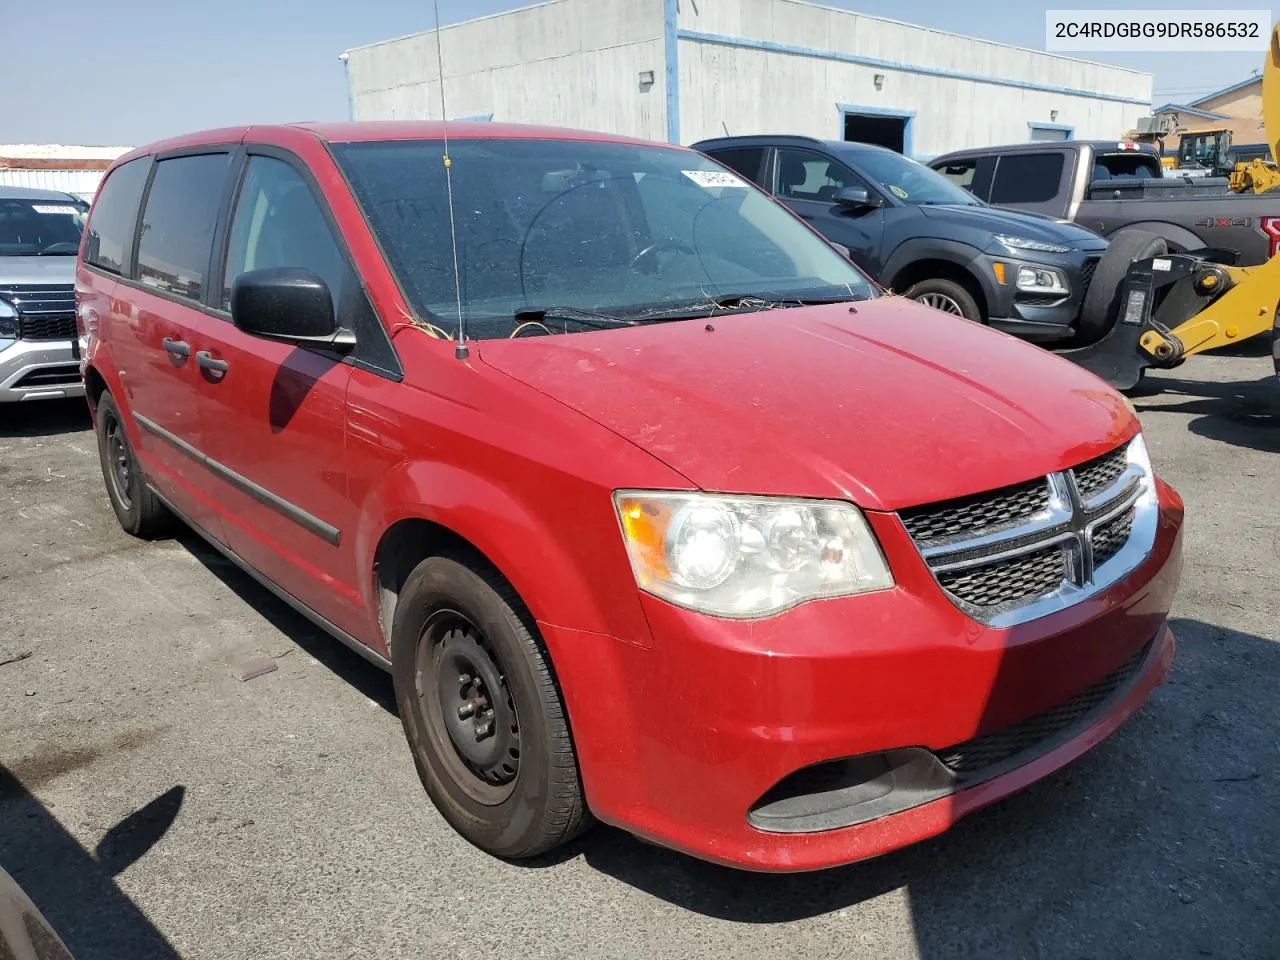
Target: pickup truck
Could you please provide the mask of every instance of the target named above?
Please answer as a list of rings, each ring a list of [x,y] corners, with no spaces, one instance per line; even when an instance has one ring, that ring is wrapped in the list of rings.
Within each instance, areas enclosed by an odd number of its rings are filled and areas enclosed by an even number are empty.
[[[1190,178],[1167,174],[1154,146],[1112,141],[1059,141],[976,148],[944,154],[929,162],[933,169],[990,204],[1073,222],[1108,238],[1123,230],[1135,228],[1162,237],[1171,253],[1211,248],[1235,251],[1238,266],[1263,264],[1280,249],[1280,193],[1229,193],[1225,177]]]

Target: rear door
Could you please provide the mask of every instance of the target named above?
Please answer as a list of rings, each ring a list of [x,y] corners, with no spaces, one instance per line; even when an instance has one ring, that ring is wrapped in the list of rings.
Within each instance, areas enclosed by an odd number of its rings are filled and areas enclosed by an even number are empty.
[[[116,283],[108,323],[112,359],[118,371],[132,418],[138,429],[133,441],[142,467],[155,487],[191,521],[216,538],[220,537],[207,470],[203,464],[205,439],[198,410],[196,352],[203,327],[212,320],[202,302],[209,279],[215,227],[229,181],[231,148],[160,157],[153,165],[143,199],[137,234],[126,271]]]
[[[804,148],[780,147],[774,151],[774,195],[808,222],[826,238],[847,248],[854,263],[874,276],[878,276],[883,264],[881,260],[886,212],[884,206],[855,209],[835,203],[835,195],[843,187],[864,187],[872,198],[880,197],[879,191],[844,164],[831,157]]]
[[[765,174],[765,159],[767,151],[764,146],[742,146],[715,149],[706,151],[709,156],[762,187],[766,187]]]
[[[354,364],[395,364],[390,345],[332,224],[324,199],[299,160],[270,148],[250,148],[226,230],[218,317],[205,325],[196,357],[207,447],[217,474],[221,518],[232,550],[275,584],[349,633],[362,634],[366,627],[355,571],[354,551],[356,508],[349,497],[346,458],[346,393]],[[230,322],[230,294],[235,277],[249,270],[285,266],[305,268],[324,279],[334,298],[335,316],[358,336],[359,346],[347,356],[270,341],[243,333]]]

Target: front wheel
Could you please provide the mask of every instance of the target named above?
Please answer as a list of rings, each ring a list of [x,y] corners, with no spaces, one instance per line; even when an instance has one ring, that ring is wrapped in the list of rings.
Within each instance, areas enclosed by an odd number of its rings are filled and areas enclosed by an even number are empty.
[[[459,834],[481,849],[500,858],[519,859],[540,855],[570,840],[589,824],[565,709],[547,656],[531,616],[511,586],[479,557],[463,554],[427,558],[411,573],[401,591],[391,636],[392,670],[398,709],[419,775],[432,803]]]
[[[960,284],[953,281],[940,278],[933,278],[920,281],[908,288],[904,295],[909,298],[938,310],[976,322],[983,323],[985,319],[974,297]]]

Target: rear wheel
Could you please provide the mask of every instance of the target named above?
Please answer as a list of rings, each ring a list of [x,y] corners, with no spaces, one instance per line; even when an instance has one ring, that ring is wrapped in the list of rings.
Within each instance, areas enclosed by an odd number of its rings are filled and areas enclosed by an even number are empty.
[[[150,539],[162,537],[172,529],[173,516],[147,485],[124,428],[123,419],[110,393],[104,391],[97,401],[95,426],[102,470],[109,500],[122,528],[135,537]]]
[[[1119,314],[1120,302],[1129,268],[1133,262],[1163,255],[1169,251],[1163,238],[1149,232],[1137,230],[1126,230],[1115,234],[1111,239],[1107,250],[1097,265],[1084,299],[1077,325],[1076,346],[1087,346],[1102,339],[1113,327]]]
[[[960,284],[950,280],[939,278],[932,278],[917,282],[907,289],[904,296],[943,312],[962,317],[982,324],[985,320],[974,297]]]
[[[472,844],[496,856],[517,860],[542,854],[573,838],[589,824],[566,714],[548,657],[529,613],[511,586],[478,557],[462,553],[425,559],[407,578],[396,608],[392,636],[393,679],[399,711],[420,778],[431,800],[451,826]]]

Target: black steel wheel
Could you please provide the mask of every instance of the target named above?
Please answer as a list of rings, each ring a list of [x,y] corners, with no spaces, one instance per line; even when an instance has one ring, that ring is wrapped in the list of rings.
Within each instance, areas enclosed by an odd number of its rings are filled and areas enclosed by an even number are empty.
[[[432,802],[455,830],[474,845],[498,857],[519,859],[540,855],[570,840],[590,824],[566,713],[550,662],[531,615],[510,584],[477,554],[463,551],[424,559],[405,581],[397,604],[391,636],[392,671],[399,713],[418,773]]]
[[[96,402],[96,431],[102,471],[109,501],[121,527],[133,536],[146,539],[160,538],[172,529],[172,515],[147,484],[127,435],[123,418],[111,394],[104,392]]]

